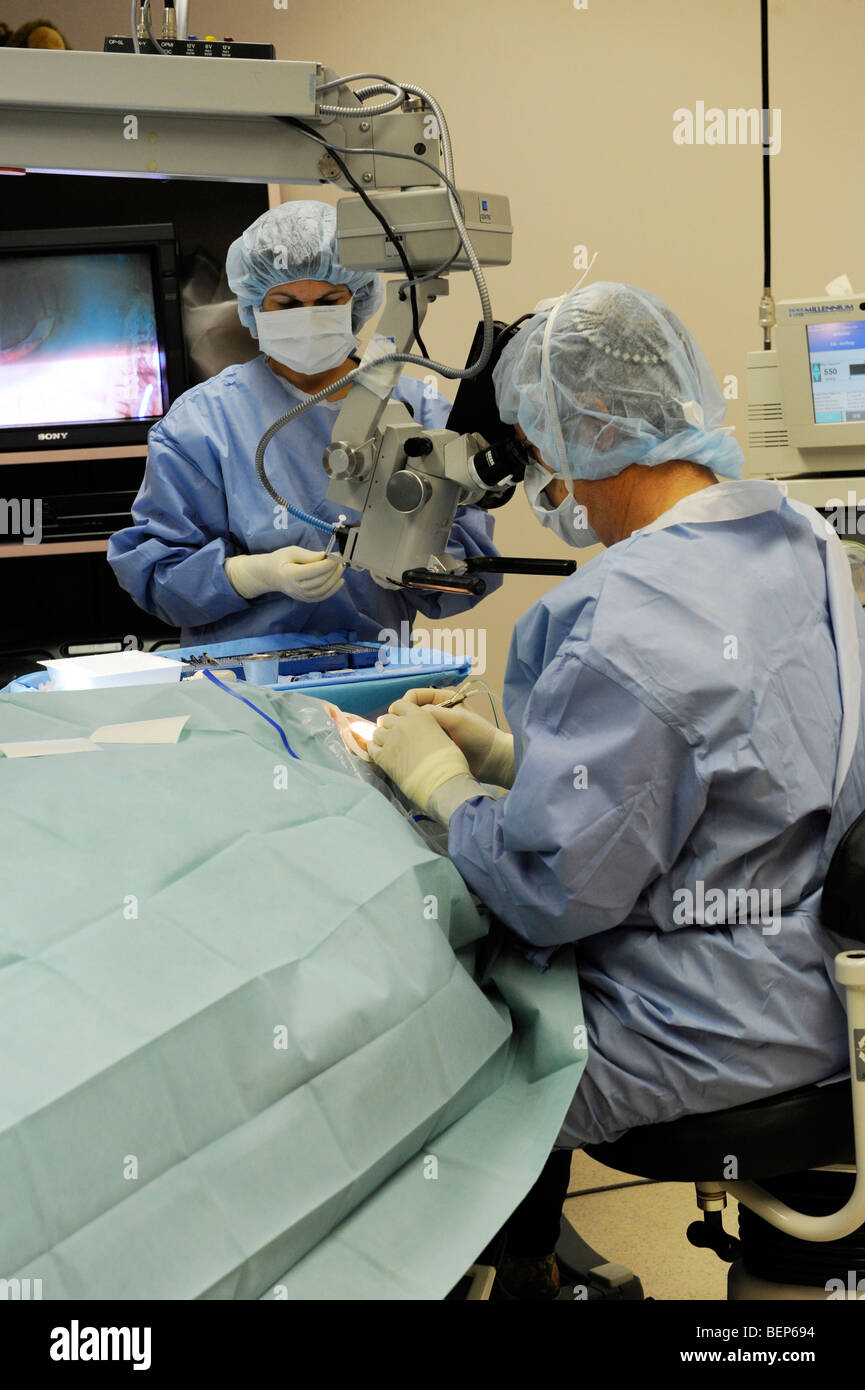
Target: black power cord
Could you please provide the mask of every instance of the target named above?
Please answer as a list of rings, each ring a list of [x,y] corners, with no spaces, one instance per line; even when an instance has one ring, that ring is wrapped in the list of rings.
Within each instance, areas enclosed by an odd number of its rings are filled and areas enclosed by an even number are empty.
[[[768,124],[770,115],[769,100],[768,4],[768,0],[761,0],[761,65],[762,111],[761,115],[763,143],[762,152],[763,230],[763,253],[764,257],[763,290],[764,296],[770,293],[771,281],[771,199],[770,158],[768,146]],[[764,328],[764,350],[771,350],[771,330],[768,326]]]

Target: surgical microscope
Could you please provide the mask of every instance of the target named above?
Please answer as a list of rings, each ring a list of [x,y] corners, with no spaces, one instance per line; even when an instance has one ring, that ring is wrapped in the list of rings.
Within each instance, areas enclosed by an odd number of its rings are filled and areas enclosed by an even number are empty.
[[[472,502],[487,510],[508,502],[525,471],[527,455],[513,428],[500,421],[491,376],[503,350],[529,313],[507,325],[493,319],[481,266],[509,264],[511,231],[508,201],[503,196],[459,189],[453,185],[449,138],[443,113],[433,98],[408,86],[396,89],[440,134],[445,157],[444,188],[411,187],[382,194],[374,203],[362,189],[337,203],[337,242],[340,261],[346,268],[392,273],[400,260],[406,279],[389,282],[384,313],[357,369],[279,418],[262,437],[255,458],[259,479],[276,503],[321,529],[321,521],[301,513],[269,483],[263,458],[268,445],[282,426],[312,405],[351,382],[322,463],[330,479],[327,498],[360,514],[359,521],[344,520],[333,529],[329,548],[336,544],[347,567],[374,571],[404,587],[458,592],[480,597],[485,591],[484,572],[565,576],[575,571],[575,561],[520,557],[452,557],[446,547],[458,507]],[[465,369],[459,371],[428,359],[420,334],[428,305],[449,293],[448,270],[472,270],[485,314],[476,331]],[[403,363],[415,363],[461,382],[445,429],[420,430],[404,403],[390,399]],[[352,182],[336,150],[328,144],[328,152]],[[391,89],[388,83],[363,91],[363,97]],[[423,356],[410,355],[413,340]],[[354,108],[338,107],[345,116]]]

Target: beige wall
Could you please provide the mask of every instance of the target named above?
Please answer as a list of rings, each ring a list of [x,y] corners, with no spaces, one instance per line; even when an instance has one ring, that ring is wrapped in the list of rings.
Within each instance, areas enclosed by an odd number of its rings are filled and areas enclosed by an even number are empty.
[[[669,303],[695,333],[717,375],[736,374],[741,390],[727,417],[745,442],[745,352],[762,344],[756,316],[762,278],[759,150],[743,146],[677,146],[672,141],[673,110],[700,102],[722,108],[760,106],[758,0],[588,0],[588,9],[576,10],[570,0],[440,0],[435,4],[329,0],[277,10],[271,0],[189,0],[192,31],[275,43],[279,58],[316,59],[341,72],[373,71],[417,81],[440,98],[450,124],[459,183],[509,194],[515,230],[513,264],[488,274],[496,317],[509,319],[576,282],[572,248],[580,243],[599,253],[590,278],[625,280],[651,290]],[[857,289],[865,289],[865,177],[865,100],[862,75],[865,28],[864,0],[770,0],[772,105],[781,108],[781,152],[773,158],[774,289],[778,298],[820,294],[829,279],[846,270]],[[450,301],[432,307],[424,335],[432,353],[461,366],[478,314],[471,276],[453,275]],[[509,635],[515,620],[544,589],[542,580],[511,579],[470,618],[486,629],[489,677],[500,688]],[[126,30],[127,0],[54,0],[47,8],[75,48],[101,48],[103,34]],[[536,526],[522,496],[498,516],[497,541],[506,553],[569,553]],[[35,16],[34,0],[4,0],[3,15],[11,25]],[[284,189],[285,196],[322,196],[315,188]]]

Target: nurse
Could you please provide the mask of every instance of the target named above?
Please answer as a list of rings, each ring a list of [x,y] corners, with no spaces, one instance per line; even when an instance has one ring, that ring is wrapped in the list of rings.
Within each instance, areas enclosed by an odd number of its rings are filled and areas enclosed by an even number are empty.
[[[414,691],[383,717],[370,750],[379,766],[427,813],[449,824],[449,853],[468,884],[511,929],[541,967],[562,946],[577,950],[588,1043],[588,1063],[559,1135],[561,1149],[613,1140],[635,1127],[742,1104],[828,1078],[847,1067],[845,1016],[832,973],[833,943],[819,923],[820,890],[833,847],[865,805],[865,738],[860,697],[864,622],[839,540],[813,509],[788,500],[780,483],[741,479],[743,453],[722,426],[725,404],[697,344],[675,315],[655,297],[626,285],[601,283],[573,292],[526,323],[502,355],[494,376],[500,415],[525,435],[535,454],[524,483],[536,518],[574,546],[601,542],[607,549],[553,589],[518,621],[511,644],[503,701],[512,736],[462,708],[436,709],[445,692]],[[521,1235],[516,1255],[533,1256],[549,1275],[568,1163],[563,1164],[546,1242]]]
[[[246,364],[232,366],[182,395],[149,434],[145,479],[132,510],[134,524],[112,536],[107,557],[119,582],[143,609],[182,629],[182,643],[191,644],[276,633],[354,631],[361,640],[375,640],[383,630],[411,624],[418,610],[433,618],[448,617],[477,603],[468,596],[404,590],[381,577],[343,568],[338,553],[325,557],[320,532],[273,504],[257,478],[253,461],[258,440],[275,419],[300,401],[347,375],[358,365],[356,332],[381,306],[384,291],[378,275],[343,268],[337,260],[334,207],[317,201],[286,202],[260,216],[228,250],[227,273],[242,322],[259,342],[263,353]],[[359,515],[326,500],[328,481],[321,461],[348,386],[291,421],[268,447],[268,473],[277,489],[295,505],[327,522]],[[455,556],[495,555],[492,517],[474,505],[459,508],[447,549]],[[416,378],[400,376],[392,396],[408,405],[420,428],[443,428],[451,403]],[[501,576],[489,577],[488,592],[501,583]]]

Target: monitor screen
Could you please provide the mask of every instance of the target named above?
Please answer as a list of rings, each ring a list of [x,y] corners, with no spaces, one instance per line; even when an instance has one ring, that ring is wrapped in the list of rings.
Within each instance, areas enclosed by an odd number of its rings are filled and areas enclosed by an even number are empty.
[[[0,256],[0,430],[36,426],[49,431],[52,425],[79,425],[153,420],[162,416],[169,405],[164,352],[159,337],[151,255],[147,250],[64,251]]]
[[[807,334],[812,394],[815,424],[830,424],[865,422],[865,321],[807,323]]]

